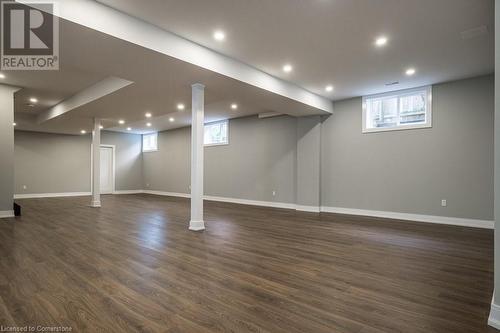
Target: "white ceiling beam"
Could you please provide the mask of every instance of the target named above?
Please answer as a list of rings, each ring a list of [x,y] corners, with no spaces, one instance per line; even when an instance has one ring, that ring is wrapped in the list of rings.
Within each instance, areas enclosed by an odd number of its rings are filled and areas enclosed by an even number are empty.
[[[64,19],[146,48],[189,63],[268,91],[294,100],[323,111],[333,112],[333,102],[328,99],[310,92],[292,83],[282,80],[241,62],[161,29],[153,25],[123,13],[92,0],[57,0],[59,16]],[[36,8],[36,4],[29,5]]]
[[[125,87],[133,83],[134,82],[125,79],[114,77],[108,77],[87,88],[80,91],[76,94],[51,108],[41,113],[37,118],[38,125],[39,124],[57,117],[70,111],[101,98]]]

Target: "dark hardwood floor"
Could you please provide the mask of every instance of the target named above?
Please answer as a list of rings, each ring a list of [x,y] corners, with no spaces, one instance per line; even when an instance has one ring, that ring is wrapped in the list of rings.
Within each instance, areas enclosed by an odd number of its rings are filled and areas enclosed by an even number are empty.
[[[0,324],[4,326],[69,326],[76,332],[352,332],[366,333],[395,332],[497,332],[486,326],[493,286],[493,231],[486,230],[327,214],[299,213],[293,211],[210,202],[205,207],[207,230],[199,233],[188,231],[189,201],[185,199],[143,195],[103,196],[103,209],[89,208],[89,197],[19,200],[24,210],[21,218],[0,220]]]

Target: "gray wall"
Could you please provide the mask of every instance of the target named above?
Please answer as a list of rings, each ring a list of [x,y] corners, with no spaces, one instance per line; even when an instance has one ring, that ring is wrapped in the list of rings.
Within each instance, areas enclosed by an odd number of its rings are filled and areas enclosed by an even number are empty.
[[[229,145],[205,147],[205,163],[204,186],[206,195],[255,200],[289,203],[295,203],[296,124],[296,119],[286,116],[262,119],[255,116],[230,120],[229,131]],[[143,162],[144,181],[146,189],[183,193],[189,193],[190,175],[190,127],[159,133],[159,152],[144,153]],[[274,190],[276,195],[271,195]]]
[[[500,75],[499,71],[500,67],[500,0],[496,0],[495,3],[495,108],[495,178],[495,193],[494,197],[495,225],[495,238],[494,245],[495,249],[494,254],[495,266],[495,303],[500,305],[500,80],[499,82]]]
[[[14,92],[18,89],[5,85],[0,85],[0,170],[0,212],[12,212],[13,208],[13,194],[14,186],[13,182],[14,168],[14,129],[13,125],[14,117]]]
[[[362,110],[361,97],[335,103],[333,115],[324,120],[322,127],[322,206],[363,209],[491,220],[493,216],[493,75],[437,85],[433,86],[433,128],[425,129],[362,134]],[[447,199],[448,207],[441,207],[441,199]]]
[[[89,135],[78,136],[19,131],[15,131],[15,194],[79,192],[90,192],[90,148],[91,140]],[[141,136],[103,131],[101,140],[102,144],[116,145],[116,165],[115,170],[116,184],[116,190],[135,190],[142,189],[142,169]],[[23,189],[24,184],[27,188]]]

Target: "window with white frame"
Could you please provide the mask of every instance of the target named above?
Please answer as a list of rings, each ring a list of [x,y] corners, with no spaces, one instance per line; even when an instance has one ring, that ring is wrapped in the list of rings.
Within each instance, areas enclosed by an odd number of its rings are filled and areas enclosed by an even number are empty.
[[[363,97],[363,133],[394,130],[425,128],[432,126],[432,86],[410,89]]]
[[[157,133],[152,133],[148,134],[143,134],[142,137],[143,140],[142,149],[143,152],[149,152],[156,151],[158,150]]]
[[[228,145],[228,120],[206,124],[204,126],[204,146],[221,145]]]

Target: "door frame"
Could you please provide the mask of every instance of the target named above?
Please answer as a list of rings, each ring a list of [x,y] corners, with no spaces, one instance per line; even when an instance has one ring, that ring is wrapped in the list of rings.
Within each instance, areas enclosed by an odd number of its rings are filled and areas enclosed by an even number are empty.
[[[111,148],[112,150],[112,190],[111,194],[115,194],[116,190],[115,184],[116,184],[115,180],[116,176],[115,174],[116,164],[116,146],[114,145],[101,144],[99,148]],[[91,192],[93,192],[93,181],[92,183],[93,175],[93,156],[92,152],[93,144],[91,144],[90,150],[91,154],[90,171],[90,184]],[[103,194],[102,192],[99,194]]]

